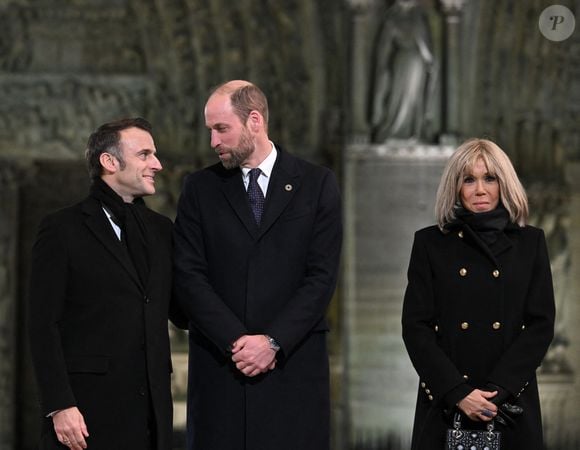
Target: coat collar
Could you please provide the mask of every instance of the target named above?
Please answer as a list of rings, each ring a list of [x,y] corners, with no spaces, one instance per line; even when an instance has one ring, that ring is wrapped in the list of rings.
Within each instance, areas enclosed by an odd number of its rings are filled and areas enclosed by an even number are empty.
[[[513,230],[511,227],[506,229],[505,231],[498,234],[497,241],[490,247],[483,241],[471,227],[463,225],[462,230],[465,236],[472,242],[491,260],[496,267],[499,267],[497,257],[508,250],[513,246],[513,243],[506,233]]]
[[[117,238],[99,202],[92,198],[87,198],[82,204],[82,210],[86,217],[85,223],[88,228],[103,245],[120,263],[127,272],[132,280],[143,290],[143,286],[127,251],[121,242]]]
[[[225,169],[221,164],[214,166],[223,181],[223,192],[226,199],[252,237],[257,240],[271,227],[287,206],[295,194],[301,183],[301,174],[295,157],[285,152],[280,146],[276,145],[278,154],[270,179],[266,196],[263,215],[260,227],[256,223],[249,204],[240,169]]]

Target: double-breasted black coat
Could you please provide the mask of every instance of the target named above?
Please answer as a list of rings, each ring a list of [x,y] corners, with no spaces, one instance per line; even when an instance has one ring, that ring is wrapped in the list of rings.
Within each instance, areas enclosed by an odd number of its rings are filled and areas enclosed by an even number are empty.
[[[402,320],[404,340],[412,362],[420,377],[414,424],[412,449],[441,449],[450,422],[443,410],[452,410],[454,405],[474,388],[484,388],[488,382],[506,389],[514,396],[513,402],[523,407],[524,413],[515,419],[516,427],[497,426],[502,433],[503,447],[511,450],[543,448],[541,415],[536,378],[536,372],[552,339],[555,314],[551,272],[543,231],[532,226],[520,227],[511,224],[500,234],[496,243],[489,247],[467,226],[445,234],[434,226],[418,231],[415,236],[408,273],[408,285],[405,295]],[[476,428],[481,424],[464,419],[464,428]]]
[[[172,225],[169,219],[143,207],[142,216],[147,229],[147,246],[150,271],[146,284],[141,282],[126,249],[118,239],[99,202],[91,197],[83,202],[50,215],[41,223],[32,254],[29,313],[29,327],[32,356],[38,383],[43,421],[40,449],[63,449],[54,432],[52,419],[46,417],[50,412],[76,405],[83,415],[90,435],[86,442],[90,450],[122,450],[147,448],[148,410],[152,406],[159,450],[171,450],[172,402],[170,387],[171,364],[167,322],[172,280]]]
[[[267,191],[261,225],[256,224],[249,205],[240,168],[227,170],[219,163],[187,177],[179,203],[175,227],[175,294],[191,320],[188,407],[189,450],[323,450],[329,448],[329,381],[325,313],[335,287],[341,242],[341,214],[339,192],[335,178],[329,170],[294,157],[277,147],[278,153]],[[236,369],[227,350],[231,343],[243,334],[269,334],[281,345],[275,370],[252,378],[246,377]]]

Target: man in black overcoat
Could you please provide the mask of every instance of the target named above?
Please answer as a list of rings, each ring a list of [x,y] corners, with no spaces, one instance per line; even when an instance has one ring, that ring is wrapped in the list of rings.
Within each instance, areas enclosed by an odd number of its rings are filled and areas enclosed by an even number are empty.
[[[175,229],[175,295],[190,320],[190,353],[188,407],[188,450],[324,450],[329,448],[329,380],[326,336],[328,329],[325,314],[336,284],[342,233],[340,199],[337,183],[331,171],[293,156],[268,139],[268,110],[266,98],[260,89],[248,82],[237,80],[220,85],[211,95],[205,107],[205,121],[211,135],[211,145],[222,162],[187,176],[179,203]]]
[[[29,327],[32,356],[40,395],[43,424],[40,449],[106,450],[148,449],[171,450],[172,402],[170,387],[171,362],[167,322],[172,280],[172,255],[171,220],[145,207],[142,197],[155,193],[155,174],[163,168],[157,158],[150,123],[137,117],[101,125],[89,138],[86,155],[92,182],[89,196],[82,202],[47,216],[42,222],[32,254]]]

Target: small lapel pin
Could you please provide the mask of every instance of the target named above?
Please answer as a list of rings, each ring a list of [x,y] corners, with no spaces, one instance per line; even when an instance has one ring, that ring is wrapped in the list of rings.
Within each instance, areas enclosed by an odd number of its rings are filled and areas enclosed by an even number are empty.
[[[288,192],[292,191],[293,187],[291,184],[286,184],[285,186],[285,190]]]

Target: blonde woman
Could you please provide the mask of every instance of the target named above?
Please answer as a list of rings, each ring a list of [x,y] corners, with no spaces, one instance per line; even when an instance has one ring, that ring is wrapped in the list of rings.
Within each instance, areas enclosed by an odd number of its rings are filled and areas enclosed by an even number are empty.
[[[526,224],[528,213],[527,196],[507,155],[493,141],[473,139],[462,144],[449,159],[438,188],[435,210],[437,224],[416,232],[410,262],[402,318],[403,338],[412,362],[420,378],[414,424],[412,450],[444,448],[446,429],[450,428],[453,414],[459,410],[465,429],[483,429],[493,419],[502,436],[502,447],[510,449],[541,449],[543,445],[541,417],[536,372],[553,337],[555,311],[550,265],[543,231]]]

